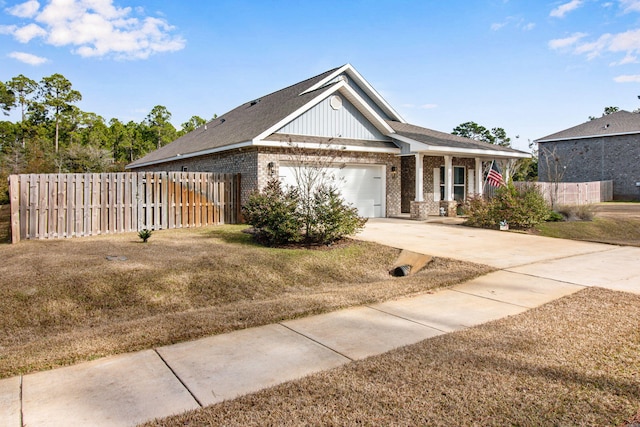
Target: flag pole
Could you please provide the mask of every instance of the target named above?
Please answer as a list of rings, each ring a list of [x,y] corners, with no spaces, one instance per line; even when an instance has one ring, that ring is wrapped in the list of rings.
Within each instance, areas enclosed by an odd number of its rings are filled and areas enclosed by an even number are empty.
[[[488,173],[487,173],[484,179],[483,188],[483,194],[484,192],[485,187],[486,189],[486,185],[488,181],[488,177],[489,177]],[[493,158],[492,163],[488,170],[490,171],[492,168],[495,161]],[[484,174],[484,171],[483,172]]]

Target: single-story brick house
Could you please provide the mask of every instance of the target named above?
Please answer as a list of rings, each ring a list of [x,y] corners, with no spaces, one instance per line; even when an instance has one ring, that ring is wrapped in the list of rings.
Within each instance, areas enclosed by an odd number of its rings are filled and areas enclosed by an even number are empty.
[[[536,140],[539,145],[539,180],[550,182],[566,182],[613,181],[613,199],[618,200],[637,200],[640,194],[640,122],[640,114],[621,110]]]
[[[244,202],[252,191],[263,188],[270,178],[277,176],[289,183],[293,167],[292,150],[308,150],[308,157],[323,156],[327,149],[339,152],[333,167],[340,180],[341,191],[346,200],[356,206],[363,217],[386,217],[411,212],[413,218],[424,218],[428,215],[437,215],[443,205],[448,212],[455,212],[456,204],[470,195],[483,193],[484,168],[495,159],[514,159],[530,157],[528,153],[439,132],[407,123],[349,63],[280,90],[247,102],[161,148],[127,165],[128,170],[143,171],[200,171],[241,174],[241,198]]]

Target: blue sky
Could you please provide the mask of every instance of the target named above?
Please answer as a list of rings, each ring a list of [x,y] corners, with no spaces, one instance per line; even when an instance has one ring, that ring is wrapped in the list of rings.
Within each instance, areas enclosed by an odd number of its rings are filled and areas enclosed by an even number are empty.
[[[357,0],[289,1],[267,0],[205,1],[142,0],[0,0],[0,80],[6,81],[21,73],[37,81],[54,73],[62,73],[84,97],[78,107],[110,119],[142,121],[155,105],[164,105],[172,114],[176,128],[195,114],[210,120],[244,102],[350,62],[408,122],[449,133],[458,124],[472,120],[486,127],[504,127],[516,148],[527,149],[527,142],[587,121],[589,116],[600,116],[605,106],[616,106],[631,111],[640,107],[640,0],[567,0],[551,1],[501,0],[395,1]]]

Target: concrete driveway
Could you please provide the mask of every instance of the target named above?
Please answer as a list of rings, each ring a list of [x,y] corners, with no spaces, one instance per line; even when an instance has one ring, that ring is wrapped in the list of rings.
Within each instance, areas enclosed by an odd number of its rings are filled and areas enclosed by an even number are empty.
[[[409,220],[384,218],[386,219],[371,219],[357,238],[415,252],[461,260],[488,265],[511,272],[584,286],[598,286],[618,290],[640,293],[640,247],[626,247],[543,237],[514,232],[505,232],[461,226],[419,222]]]

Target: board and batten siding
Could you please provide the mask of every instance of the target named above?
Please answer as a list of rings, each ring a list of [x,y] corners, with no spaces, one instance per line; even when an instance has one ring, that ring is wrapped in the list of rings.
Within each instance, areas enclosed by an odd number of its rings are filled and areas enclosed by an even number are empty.
[[[337,109],[332,108],[330,104],[332,97],[327,98],[312,108],[277,131],[279,133],[298,135],[318,136],[332,138],[336,137],[353,139],[366,140],[385,141],[389,139],[376,129],[376,127],[366,119],[358,109],[346,99],[341,96],[342,102],[342,106]]]
[[[365,91],[350,78],[348,74],[343,73],[334,78],[330,83],[338,82],[344,78],[346,79],[348,86],[352,89],[367,103],[369,107],[376,111],[377,114],[384,119],[389,120],[391,119],[378,105],[377,103],[373,101]]]

